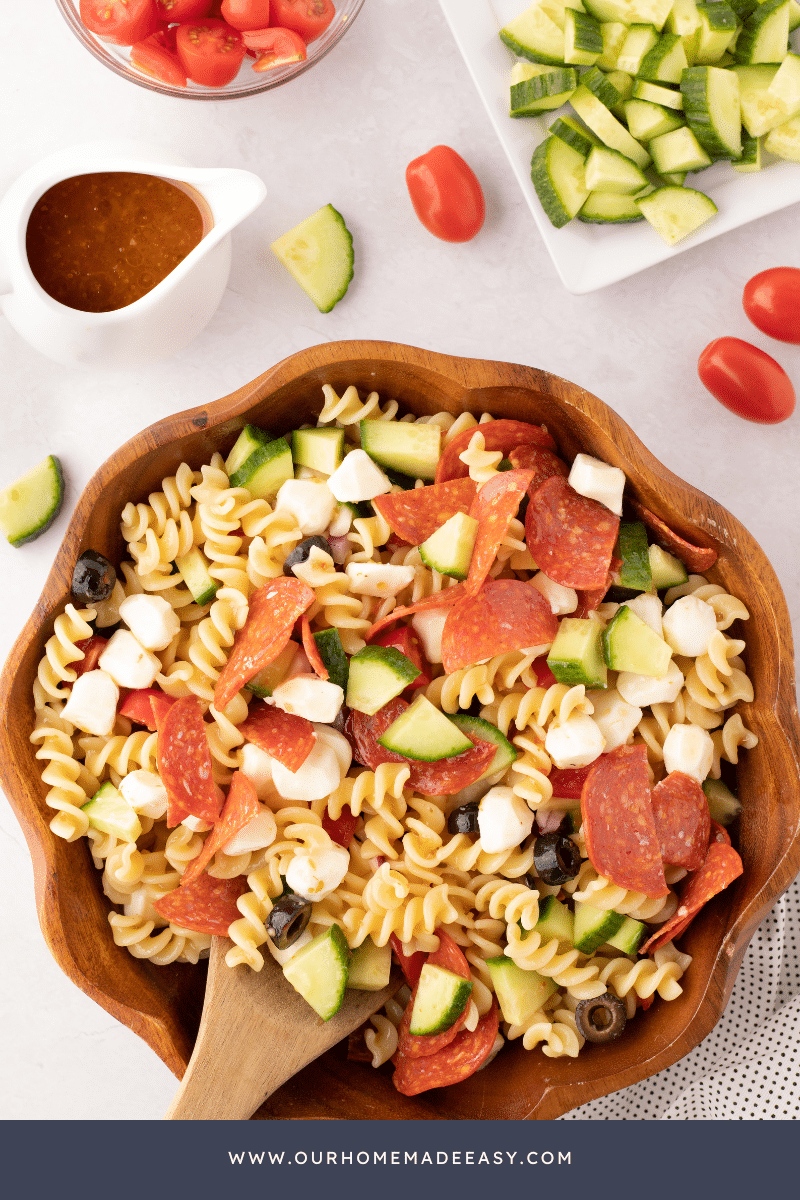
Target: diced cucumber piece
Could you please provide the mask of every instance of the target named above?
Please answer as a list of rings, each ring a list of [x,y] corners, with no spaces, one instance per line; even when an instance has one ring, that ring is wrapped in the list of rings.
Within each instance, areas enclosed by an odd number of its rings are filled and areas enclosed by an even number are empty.
[[[550,127],[549,132],[553,136],[557,137],[581,155],[584,160],[590,152],[592,147],[599,144],[598,138],[571,117],[558,117]]]
[[[694,189],[675,186],[668,186],[658,189],[638,201],[639,207],[645,218],[668,245],[673,245],[693,232],[717,213],[717,207],[707,195]]]
[[[781,63],[787,52],[789,29],[789,7],[788,0],[764,0],[745,21],[736,41],[733,52],[736,62],[749,65]]]
[[[483,741],[493,743],[496,747],[495,754],[488,766],[477,782],[506,770],[518,757],[518,752],[498,728],[482,718],[463,713],[456,713],[449,718],[462,733],[473,736]]]
[[[779,102],[786,112],[788,119],[800,112],[800,55],[790,52],[785,56],[769,86],[768,90]]]
[[[523,1025],[538,1012],[557,987],[553,979],[542,977],[535,971],[522,969],[510,958],[503,955],[487,960],[486,965],[489,971],[493,988],[497,997],[503,1019],[510,1024]]]
[[[683,71],[689,66],[682,40],[677,34],[662,34],[656,46],[651,49],[642,61],[638,74],[641,79],[654,82],[679,83]]]
[[[618,55],[627,35],[627,26],[620,21],[602,22],[600,28],[602,43],[602,51],[595,65],[605,70],[612,70],[616,67]]]
[[[640,142],[648,142],[657,137],[681,127],[684,123],[682,116],[675,111],[644,100],[631,99],[624,102],[625,117],[631,134]]]
[[[597,61],[604,47],[599,22],[589,14],[569,9],[565,11],[564,36],[564,56],[565,62],[578,65],[591,66]]]
[[[91,799],[81,806],[82,810],[88,818],[90,826],[127,842],[135,842],[142,832],[142,828],[138,815],[111,782],[105,782]]]
[[[348,988],[367,991],[380,991],[389,984],[392,964],[392,948],[388,942],[383,946],[377,946],[369,935],[363,943],[352,952],[347,983]]]
[[[604,144],[630,158],[641,168],[646,167],[650,161],[650,155],[631,135],[628,131],[600,101],[581,83],[572,96],[570,103],[578,115],[596,134]]]
[[[265,444],[262,444],[250,454],[242,465],[230,475],[231,487],[245,487],[255,499],[273,498],[284,482],[294,477],[294,468],[291,449],[288,442],[282,437]]]
[[[623,915],[610,910],[603,910],[586,902],[576,901],[574,917],[574,937],[573,946],[584,954],[592,954],[601,945],[605,943],[619,931],[625,919]]]
[[[800,162],[800,116],[796,116],[784,124],[769,131],[766,135],[764,141],[764,149],[782,159],[795,162]]]
[[[186,554],[178,557],[174,562],[177,569],[197,604],[204,605],[212,600],[220,586],[220,582],[212,578],[209,572],[209,564],[199,547],[192,547]]]
[[[739,22],[743,23],[756,9],[760,0],[727,0],[728,5],[735,13]]]
[[[349,661],[343,647],[338,629],[332,627],[315,632],[313,635],[323,663],[329,673],[329,680],[346,691],[348,686],[349,670]]]
[[[564,32],[542,9],[538,3],[533,3],[521,14],[500,30],[500,38],[515,54],[534,62],[560,65],[564,64]]]
[[[668,32],[676,34],[682,38],[691,37],[699,28],[700,23],[696,0],[675,0],[666,19],[664,29]]]
[[[589,193],[585,185],[584,162],[582,155],[557,137],[548,136],[534,151],[531,166],[531,178],[544,212],[553,225],[558,228],[566,224],[577,214]]]
[[[601,21],[619,21],[629,25],[635,23],[653,24],[658,31],[662,29],[672,6],[673,0],[585,0],[585,8]]]
[[[694,64],[699,65],[715,64],[719,62],[734,40],[738,27],[738,18],[729,5],[721,0],[716,0],[712,3],[698,3],[697,9],[700,20],[699,35],[694,53]]]
[[[731,824],[741,812],[741,803],[738,799],[722,780],[706,779],[702,786],[708,802],[711,819],[724,826]]]
[[[329,312],[345,295],[352,279],[354,262],[352,237],[341,214],[329,203],[272,243],[272,250],[322,313]]]
[[[272,434],[265,430],[251,424],[245,424],[225,461],[225,470],[229,477],[239,470],[252,455],[266,445],[275,440]]]
[[[607,672],[601,645],[601,628],[599,623],[588,618],[563,617],[560,622],[558,630],[547,657],[547,665],[558,682],[570,685],[583,684],[588,687],[603,688],[607,687]]]
[[[419,547],[420,556],[424,563],[441,574],[460,579],[467,579],[479,521],[467,514],[459,512],[450,518],[424,542]]]
[[[644,219],[641,212],[632,196],[600,192],[591,192],[578,214],[578,219],[584,223],[597,224],[619,224],[640,221]]]
[[[381,466],[404,474],[412,479],[434,480],[440,453],[441,431],[439,425],[375,420],[362,420],[360,424],[361,446],[371,458]]]
[[[560,29],[564,29],[567,8],[580,12],[584,11],[581,0],[538,0],[538,5],[542,10]]]
[[[629,0],[584,0],[584,6],[588,12],[602,23],[614,22],[628,25],[631,21]]]
[[[632,96],[634,99],[651,102],[660,106],[676,110],[683,110],[683,99],[681,93],[673,88],[664,85],[651,83],[646,80],[634,80]]]
[[[658,678],[666,674],[672,655],[669,645],[628,606],[623,604],[601,634],[604,658],[607,665],[616,671],[626,671]]]
[[[619,583],[621,587],[640,592],[648,592],[653,585],[646,526],[640,522],[621,522],[616,553],[623,560],[619,572]]]
[[[298,429],[291,434],[292,457],[296,466],[309,468],[329,475],[333,473],[342,462],[344,451],[344,429],[322,428]]]
[[[738,158],[741,154],[741,111],[738,80],[735,74],[727,69],[711,66],[694,66],[684,71],[681,81],[681,90],[684,100],[684,111],[688,125],[701,147],[711,156]],[[671,169],[695,169],[690,167],[676,167]]]
[[[300,995],[304,998],[323,1020],[329,1020],[341,1007],[348,979],[350,951],[343,933],[339,926],[334,924],[313,939],[293,956],[283,967],[284,976]]]
[[[647,184],[647,178],[635,163],[618,152],[605,147],[594,147],[586,160],[585,171],[586,185],[594,192],[607,192],[630,195],[641,191]]]
[[[742,143],[742,154],[740,159],[732,164],[733,168],[739,172],[748,173],[762,170],[762,139],[750,136],[743,130]]]
[[[711,159],[688,127],[682,127],[653,139],[649,144],[655,168],[661,175],[678,171],[696,171],[711,164]]]
[[[785,123],[787,118],[781,102],[770,90],[770,86],[774,79],[779,68],[771,65],[745,66],[737,66],[731,69],[738,79],[740,98],[742,124],[750,137],[758,137]]]
[[[612,83],[620,95],[620,100],[611,106],[612,111],[621,121],[625,121],[624,101],[632,97],[634,78],[622,70],[613,70],[607,74],[607,81]]]
[[[627,34],[617,59],[616,68],[636,76],[646,54],[658,43],[659,33],[652,24],[634,24],[629,26]]]
[[[676,557],[655,544],[651,544],[648,553],[653,586],[658,590],[679,586],[687,582],[688,576],[684,564]]]
[[[618,931],[607,939],[607,944],[626,954],[635,954],[645,935],[646,925],[642,922],[628,916],[623,921]]]
[[[540,934],[543,942],[556,938],[560,942],[566,942],[572,945],[574,938],[574,916],[571,910],[554,896],[545,896],[540,903],[538,920],[534,928],[536,932]]]
[[[510,116],[515,117],[522,117],[557,108],[566,103],[577,85],[577,74],[573,67],[554,67],[526,62],[516,64],[512,70],[512,79],[510,93]]]
[[[258,698],[265,698],[271,695],[273,691],[286,677],[297,650],[297,643],[290,641],[273,662],[264,667],[243,686]]]
[[[440,966],[425,962],[421,971],[411,1014],[409,1032],[413,1035],[432,1035],[449,1029],[462,1014],[469,1001],[473,986],[472,982]]]
[[[434,761],[459,755],[471,749],[474,744],[448,717],[434,706],[421,692],[411,704],[392,724],[378,740],[379,744],[389,750],[415,760]]]
[[[419,668],[396,648],[368,644],[350,658],[346,697],[346,706],[371,716],[405,689],[420,673]]]
[[[797,3],[797,0],[789,0],[789,29],[790,33],[796,30],[800,25],[800,4]]]
[[[62,506],[64,494],[63,472],[59,460],[51,455],[0,492],[0,528],[12,546],[18,547],[34,540],[46,531],[54,521]]]
[[[589,90],[605,107],[610,108],[622,98],[622,93],[614,84],[610,75],[603,72],[598,67],[594,67],[583,73],[580,80],[581,86]]]

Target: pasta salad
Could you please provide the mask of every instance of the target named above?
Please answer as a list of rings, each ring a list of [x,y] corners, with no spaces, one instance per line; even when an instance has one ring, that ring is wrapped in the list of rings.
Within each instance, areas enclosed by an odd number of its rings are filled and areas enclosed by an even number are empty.
[[[757,741],[736,708],[754,697],[737,632],[749,614],[743,603],[706,578],[717,554],[686,541],[626,494],[624,472],[583,453],[567,464],[544,426],[471,414],[401,415],[395,401],[326,386],[317,425],[280,438],[247,425],[225,458],[179,467],[146,502],[126,504],[120,521],[129,556],[116,568],[90,550],[76,566],[72,600],[58,616],[34,685],[34,732],[55,834],[70,841],[86,837],[112,907],[108,918],[114,942],[153,964],[199,961],[216,933],[229,937],[228,967],[260,971],[271,956],[323,1019],[335,1013],[347,986],[381,990],[398,963],[407,982],[351,1043],[353,1056],[394,1065],[395,1086],[409,1095],[466,1079],[511,1039],[551,1057],[577,1056],[585,1043],[615,1039],[640,1007],[677,998],[690,958],[673,944],[700,909],[743,870],[726,829],[739,807],[723,777]]]

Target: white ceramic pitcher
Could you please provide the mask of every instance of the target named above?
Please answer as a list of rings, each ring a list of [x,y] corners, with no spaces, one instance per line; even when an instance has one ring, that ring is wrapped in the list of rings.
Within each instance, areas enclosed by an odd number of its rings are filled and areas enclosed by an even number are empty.
[[[141,366],[180,351],[203,329],[217,308],[225,288],[231,265],[231,230],[260,205],[267,191],[260,177],[240,169],[194,168],[167,151],[136,142],[85,144],[62,150],[36,164],[14,183],[0,203],[0,308],[15,330],[43,355],[66,365],[84,364],[110,368]],[[82,174],[111,171],[144,173],[188,185],[203,197],[213,222],[201,240],[170,274],[144,296],[124,308],[98,314],[64,306],[44,291],[31,272],[26,253],[26,231],[31,212],[43,193],[60,181]]]

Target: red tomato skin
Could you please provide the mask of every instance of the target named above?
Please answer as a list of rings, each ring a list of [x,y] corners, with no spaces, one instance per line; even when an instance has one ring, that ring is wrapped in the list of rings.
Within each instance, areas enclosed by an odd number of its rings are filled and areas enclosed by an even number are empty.
[[[294,31],[278,27],[271,27],[266,29],[245,32],[242,36],[247,49],[256,52],[256,61],[251,65],[254,71],[263,71],[289,64],[307,60],[306,46],[302,38]]]
[[[730,337],[721,337],[708,344],[701,354],[698,363],[698,372],[701,382],[722,405],[745,419],[762,424],[775,424],[784,421],[793,413],[795,406],[795,392],[792,384],[782,367],[772,358],[760,349],[741,339]]]
[[[170,50],[165,43],[164,34],[159,32],[140,42],[136,43],[131,47],[130,61],[132,65],[141,72],[173,86],[187,87],[187,76],[174,50]]]
[[[181,24],[178,28],[176,42],[178,58],[189,79],[206,86],[215,87],[224,86],[235,78],[244,56],[244,47],[241,34],[221,19],[208,18],[201,22]]]
[[[212,0],[155,0],[160,19],[169,23],[178,23],[188,21],[202,20],[209,15],[212,5]]]
[[[775,267],[764,271],[751,278],[745,286],[743,294],[743,306],[746,314],[752,323],[771,338],[793,344],[800,344],[800,269],[792,267]]]
[[[265,29],[270,25],[271,7],[272,0],[222,0],[221,7],[221,15],[231,26],[241,32]]]
[[[416,215],[427,230],[441,240],[456,243],[466,242],[475,237],[483,225],[485,217],[485,201],[479,181],[470,167],[458,153],[448,146],[438,145],[409,164],[406,170],[406,183]]]
[[[308,43],[321,35],[330,24],[335,14],[335,7],[332,0],[272,0],[272,20],[274,25],[290,29],[297,33]]]
[[[154,0],[88,0],[80,0],[79,12],[81,20],[86,27],[99,38],[112,44],[129,46],[146,38],[160,29],[162,22]]]
[[[84,658],[71,664],[73,670],[79,675],[93,671],[97,668],[97,663],[108,643],[108,639],[98,635],[94,635],[89,638],[76,642],[76,648],[83,652]]]

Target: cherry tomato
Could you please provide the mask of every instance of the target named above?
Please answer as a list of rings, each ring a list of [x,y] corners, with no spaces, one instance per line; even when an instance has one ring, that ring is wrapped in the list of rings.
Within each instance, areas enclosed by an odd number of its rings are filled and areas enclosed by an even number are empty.
[[[209,15],[213,0],[155,0],[159,15],[162,20],[171,23],[176,23],[188,21],[201,20]]]
[[[746,419],[763,424],[779,423],[791,416],[795,406],[795,392],[791,382],[781,366],[766,353],[746,341],[732,337],[721,337],[711,342],[701,353],[698,364],[698,374],[705,387],[727,408]]]
[[[460,155],[448,146],[438,145],[409,164],[406,170],[406,182],[414,209],[420,221],[434,236],[449,242],[464,242],[473,239],[482,226],[485,218],[485,203],[480,183],[472,170]]]
[[[103,40],[113,44],[129,46],[146,38],[161,28],[162,22],[154,0],[80,0],[79,12],[83,25]]]
[[[293,30],[297,33],[308,43],[321,35],[330,24],[335,14],[335,8],[332,0],[272,0],[272,21],[274,25]]]
[[[271,0],[222,0],[221,7],[222,17],[234,28],[240,31],[261,30],[267,28],[270,23],[270,14]]]
[[[242,35],[247,49],[256,52],[256,60],[252,65],[252,69],[259,72],[305,60],[307,56],[305,43],[299,34],[291,30],[277,27],[246,32]]]
[[[761,331],[774,339],[800,345],[800,269],[791,267],[776,267],[761,272],[748,281],[744,289],[743,304],[747,316]]]
[[[208,18],[201,22],[180,25],[177,32],[177,51],[179,60],[188,77],[195,82],[212,87],[224,86],[236,77],[244,55],[244,47],[241,34],[221,20]]]
[[[131,64],[142,73],[177,87],[187,87],[187,76],[175,52],[176,37],[172,29],[158,32],[140,42],[136,43],[131,47],[130,58]]]
[[[75,643],[77,649],[83,652],[84,658],[71,664],[72,669],[79,675],[95,670],[99,659],[108,644],[108,639],[98,635],[93,636]]]

